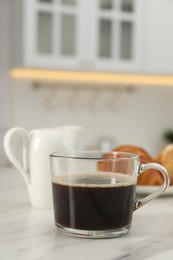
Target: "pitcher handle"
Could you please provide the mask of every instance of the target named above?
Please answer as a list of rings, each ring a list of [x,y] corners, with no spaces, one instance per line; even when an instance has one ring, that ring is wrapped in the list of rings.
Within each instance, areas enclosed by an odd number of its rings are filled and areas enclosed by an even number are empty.
[[[28,160],[28,151],[30,140],[29,134],[28,133],[25,129],[17,127],[10,129],[6,134],[4,138],[4,148],[7,155],[12,164],[19,170],[23,177],[26,184],[28,185],[30,182],[30,178]],[[14,146],[14,144],[12,141],[12,140],[15,135],[21,135],[22,137],[22,143],[17,146],[15,146],[19,149],[21,145],[22,153],[22,164],[20,161],[21,157],[19,160],[15,154],[13,150]]]
[[[161,165],[157,163],[147,163],[145,164],[141,164],[139,170],[138,176],[144,172],[145,171],[149,169],[155,169],[159,171],[160,171],[163,176],[164,180],[162,185],[154,192],[145,197],[141,200],[136,200],[134,207],[134,210],[136,210],[144,205],[149,202],[155,199],[161,195],[167,188],[169,186],[170,180],[168,173],[166,169],[166,168]]]

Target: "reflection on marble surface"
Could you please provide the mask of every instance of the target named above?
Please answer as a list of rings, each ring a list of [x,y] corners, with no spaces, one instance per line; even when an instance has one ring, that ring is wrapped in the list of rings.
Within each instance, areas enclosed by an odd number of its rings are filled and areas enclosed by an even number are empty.
[[[52,260],[56,259],[63,260],[97,260],[116,260],[120,259],[137,260],[154,260],[173,259],[173,196],[163,196],[140,209],[134,213],[133,223],[130,233],[119,238],[107,239],[88,239],[69,237],[64,235],[57,230],[54,225],[53,210],[41,210],[31,208],[25,185],[19,173],[13,168],[9,169],[1,168],[0,173],[0,259],[5,260]]]

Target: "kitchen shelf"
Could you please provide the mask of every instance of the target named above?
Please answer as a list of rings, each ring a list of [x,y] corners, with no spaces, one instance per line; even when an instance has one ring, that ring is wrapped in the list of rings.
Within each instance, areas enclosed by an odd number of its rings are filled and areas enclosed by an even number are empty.
[[[141,85],[149,86],[153,85],[154,86],[166,86],[173,87],[173,76],[169,75],[135,74],[112,73],[102,72],[95,72],[69,71],[47,70],[25,69],[21,69],[17,68],[15,69],[11,69],[9,73],[12,78],[36,80],[39,82],[46,81],[53,81],[70,83],[74,83],[93,84],[100,86],[107,85],[124,85],[124,84],[128,85],[143,86]]]

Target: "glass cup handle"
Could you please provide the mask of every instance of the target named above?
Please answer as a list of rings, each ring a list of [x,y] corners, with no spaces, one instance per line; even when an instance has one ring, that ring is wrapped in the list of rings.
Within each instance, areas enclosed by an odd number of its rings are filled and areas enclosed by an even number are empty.
[[[134,205],[134,210],[136,210],[138,209],[147,203],[155,199],[161,195],[168,187],[170,182],[170,180],[168,172],[165,167],[157,163],[147,163],[145,164],[141,164],[139,168],[138,176],[144,172],[145,171],[149,169],[155,169],[159,171],[160,171],[163,176],[164,180],[163,183],[158,190],[145,197],[141,200],[136,200],[135,204]]]

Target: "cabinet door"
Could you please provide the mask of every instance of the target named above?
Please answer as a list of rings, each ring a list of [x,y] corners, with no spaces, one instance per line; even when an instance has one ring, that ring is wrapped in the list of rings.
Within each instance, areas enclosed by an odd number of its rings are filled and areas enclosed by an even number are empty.
[[[94,20],[92,30],[93,30],[92,35],[94,37],[93,54],[95,62],[95,69],[97,70],[120,71],[124,71],[128,72],[140,70],[140,43],[139,30],[141,22],[140,21],[140,0],[95,0],[93,4],[93,8],[94,12],[93,14]]]
[[[25,45],[25,58],[26,64],[36,67],[49,68],[65,68],[74,69],[78,68],[80,59],[79,46],[80,32],[81,34],[80,23],[81,15],[80,8],[81,10],[81,5],[79,0],[26,0],[25,5],[25,17],[26,21],[24,33]]]
[[[92,1],[84,0],[23,0],[23,19],[24,23],[23,30],[23,46],[24,66],[35,68],[62,69],[95,70],[129,72],[138,72],[141,68],[141,28],[142,12],[141,3],[144,0],[96,0]]]
[[[145,43],[146,49],[146,72],[156,74],[160,73],[161,74],[173,74],[173,35],[172,31],[173,25],[173,0],[146,0],[147,12],[146,27],[147,35]]]

